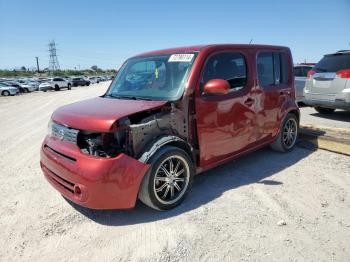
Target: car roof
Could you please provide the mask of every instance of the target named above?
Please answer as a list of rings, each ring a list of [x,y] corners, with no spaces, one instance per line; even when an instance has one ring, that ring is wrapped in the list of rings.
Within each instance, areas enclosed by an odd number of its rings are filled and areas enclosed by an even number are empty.
[[[178,47],[165,49],[157,50],[152,51],[139,54],[133,57],[147,56],[154,55],[166,54],[177,53],[181,53],[198,52],[202,51],[205,49],[220,49],[227,48],[248,49],[273,49],[288,48],[284,46],[265,45],[255,44],[210,44],[208,45],[198,45],[192,46]]]
[[[339,55],[344,54],[350,54],[350,50],[340,50],[334,53],[326,54],[325,56]]]

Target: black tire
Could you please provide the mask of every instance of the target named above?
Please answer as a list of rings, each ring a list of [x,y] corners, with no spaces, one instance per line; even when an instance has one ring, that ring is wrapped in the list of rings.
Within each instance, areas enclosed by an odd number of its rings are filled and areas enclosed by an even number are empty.
[[[10,92],[6,90],[1,93],[3,97],[4,96],[9,96],[10,94]]]
[[[60,87],[57,85],[56,84],[54,90],[56,91],[60,91]]]
[[[296,143],[298,136],[298,127],[299,129],[298,121],[297,117],[293,114],[289,112],[285,118],[282,125],[278,135],[276,139],[270,146],[273,150],[280,152],[286,152],[291,151],[294,147]]]
[[[90,84],[91,83],[86,83],[86,86],[89,86]]]
[[[28,88],[24,88],[24,93],[29,93],[29,89]]]
[[[67,88],[69,89],[67,90],[71,90],[71,84],[68,84]]]
[[[148,162],[151,166],[150,168],[144,177],[139,191],[138,198],[146,205],[157,210],[169,210],[179,205],[185,198],[190,188],[194,174],[194,167],[190,158],[186,152],[179,148],[171,146],[164,146],[155,153]],[[168,175],[163,171],[165,168],[168,172]],[[170,175],[170,170],[173,170]]]
[[[330,114],[334,112],[335,110],[336,109],[329,108],[319,107],[315,107],[315,109],[318,113],[323,114]]]

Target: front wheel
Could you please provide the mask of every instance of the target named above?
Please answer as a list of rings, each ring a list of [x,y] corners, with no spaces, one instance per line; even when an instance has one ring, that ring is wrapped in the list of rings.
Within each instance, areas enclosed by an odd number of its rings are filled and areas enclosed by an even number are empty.
[[[10,94],[10,92],[6,90],[2,92],[2,95],[5,96],[9,96]]]
[[[71,90],[71,84],[68,84],[67,88],[69,89],[67,90]]]
[[[336,109],[321,107],[315,107],[315,109],[318,113],[325,114],[330,114],[334,112],[335,110]]]
[[[60,91],[60,87],[57,85],[55,85],[55,89],[54,87],[55,91]]]
[[[293,149],[294,145],[295,146],[298,135],[298,127],[299,129],[297,117],[293,114],[289,113],[284,120],[280,131],[275,141],[270,145],[273,150],[281,152],[287,152]]]
[[[152,208],[159,210],[166,210],[171,209],[179,205],[184,199],[189,190],[194,173],[194,169],[192,161],[186,152],[176,147],[166,146],[161,149],[150,159],[149,163],[151,166],[145,176],[141,185],[138,197],[145,204]]]

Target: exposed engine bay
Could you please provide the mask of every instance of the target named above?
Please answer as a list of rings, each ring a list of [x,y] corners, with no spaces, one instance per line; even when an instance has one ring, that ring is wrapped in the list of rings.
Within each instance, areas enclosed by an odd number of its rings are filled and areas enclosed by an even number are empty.
[[[188,130],[186,121],[182,110],[176,108],[174,104],[162,108],[140,112],[121,119],[117,121],[113,132],[105,133],[99,133],[84,131],[79,131],[77,138],[77,144],[81,150],[82,153],[98,157],[104,157],[108,158],[115,157],[119,154],[124,153],[133,157],[139,157],[142,152],[158,138],[164,135],[174,135],[181,138],[186,138]]]

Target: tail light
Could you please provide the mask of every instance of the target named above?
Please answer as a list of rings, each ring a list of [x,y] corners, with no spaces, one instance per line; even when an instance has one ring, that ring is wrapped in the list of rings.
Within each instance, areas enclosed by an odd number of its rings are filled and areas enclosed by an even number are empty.
[[[344,70],[340,70],[336,72],[336,76],[339,78],[350,78],[350,69],[342,69]]]
[[[308,78],[312,78],[312,76],[317,72],[313,70],[310,70],[307,74],[307,78],[310,79]]]

